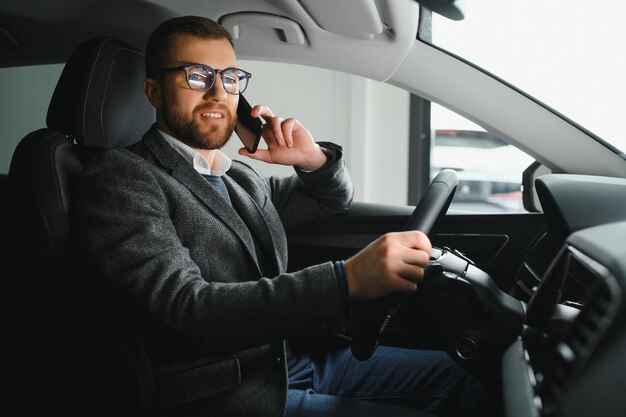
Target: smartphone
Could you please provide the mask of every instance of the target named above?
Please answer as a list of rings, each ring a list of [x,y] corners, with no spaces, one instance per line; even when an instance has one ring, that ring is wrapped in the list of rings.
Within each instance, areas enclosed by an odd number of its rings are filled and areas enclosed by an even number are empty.
[[[256,152],[261,136],[263,122],[261,118],[254,118],[250,116],[252,108],[243,95],[240,95],[237,111],[237,122],[235,128],[236,133],[247,150],[251,153]]]

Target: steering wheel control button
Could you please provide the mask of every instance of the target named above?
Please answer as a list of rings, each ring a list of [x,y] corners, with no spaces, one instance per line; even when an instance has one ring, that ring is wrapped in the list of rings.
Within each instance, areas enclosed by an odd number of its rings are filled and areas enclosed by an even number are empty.
[[[478,351],[478,345],[476,341],[470,336],[465,336],[457,341],[456,348],[456,353],[458,357],[464,360],[470,360],[474,359],[477,355]]]
[[[443,253],[438,262],[442,265],[444,270],[457,273],[460,277],[461,276],[465,275],[467,269],[470,264],[466,259],[458,256],[454,252],[448,251]]]

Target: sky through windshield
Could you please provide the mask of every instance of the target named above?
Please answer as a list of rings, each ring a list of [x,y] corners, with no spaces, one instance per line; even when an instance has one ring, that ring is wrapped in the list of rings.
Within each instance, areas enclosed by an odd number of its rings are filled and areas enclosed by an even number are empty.
[[[621,150],[626,152],[626,130],[622,121],[626,106],[624,102],[626,95],[626,54],[621,46],[626,40],[626,25],[622,24],[626,13],[626,3],[609,0],[586,1],[576,0],[469,0],[465,20],[457,22],[433,14],[433,43],[465,58],[509,82],[573,120]]]

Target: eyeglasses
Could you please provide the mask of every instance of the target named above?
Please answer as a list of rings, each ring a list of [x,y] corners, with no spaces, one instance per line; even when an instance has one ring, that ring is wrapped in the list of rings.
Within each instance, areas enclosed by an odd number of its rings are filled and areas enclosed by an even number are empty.
[[[252,74],[241,69],[235,68],[227,68],[222,70],[214,69],[208,65],[196,64],[182,66],[165,68],[159,69],[153,72],[153,76],[159,73],[163,73],[184,70],[188,86],[193,90],[202,91],[208,91],[213,87],[216,78],[216,74],[220,75],[223,87],[227,93],[237,95],[243,93],[247,87],[249,78],[250,79]]]

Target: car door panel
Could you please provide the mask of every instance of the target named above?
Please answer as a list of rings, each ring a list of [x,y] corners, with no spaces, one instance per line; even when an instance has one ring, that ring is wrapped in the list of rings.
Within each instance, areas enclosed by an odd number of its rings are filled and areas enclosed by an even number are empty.
[[[432,239],[433,245],[457,250],[473,261],[479,267],[491,275],[500,287],[506,290],[512,288],[519,265],[527,248],[535,241],[545,227],[544,215],[536,213],[502,214],[465,214],[451,213],[446,216]],[[345,214],[293,227],[287,230],[289,244],[290,270],[296,270],[306,266],[331,260],[345,259],[351,256],[384,233],[403,230],[413,208],[406,206],[396,206],[367,203],[354,203],[350,210]]]

